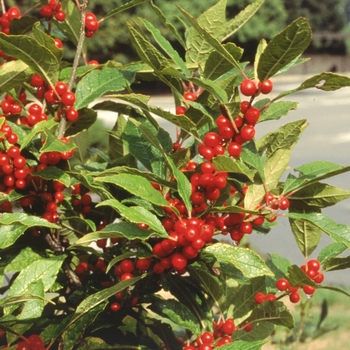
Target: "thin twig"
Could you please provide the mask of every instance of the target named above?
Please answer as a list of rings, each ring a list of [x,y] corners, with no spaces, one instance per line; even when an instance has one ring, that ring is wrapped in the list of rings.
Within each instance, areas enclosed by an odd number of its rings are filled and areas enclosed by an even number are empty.
[[[68,90],[70,91],[72,90],[76,75],[79,64],[80,58],[83,50],[83,46],[85,37],[85,17],[86,11],[88,4],[88,0],[84,0],[83,4],[81,5],[80,6],[81,15],[80,22],[81,23],[80,30],[79,38],[72,68],[72,70],[69,81],[68,86]],[[67,123],[64,113],[63,114],[60,122],[58,136],[59,139],[63,137],[64,135]]]
[[[4,14],[6,13],[5,0],[1,0],[1,6],[3,15]]]

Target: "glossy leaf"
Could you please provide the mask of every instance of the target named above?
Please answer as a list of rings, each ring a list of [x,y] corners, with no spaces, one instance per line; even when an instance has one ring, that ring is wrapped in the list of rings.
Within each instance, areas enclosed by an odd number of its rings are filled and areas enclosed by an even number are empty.
[[[128,222],[122,222],[109,224],[99,231],[86,234],[81,238],[77,240],[74,244],[74,246],[81,245],[86,245],[99,239],[116,238],[126,238],[130,240],[142,240],[144,241],[150,238],[154,233],[153,231],[141,229],[136,224]]]
[[[336,257],[342,253],[346,250],[346,246],[344,244],[337,242],[328,245],[321,250],[317,258],[322,266],[325,263],[329,260]]]
[[[212,161],[214,166],[217,171],[229,172],[230,173],[241,175],[245,178],[251,181],[254,175],[254,171],[250,170],[249,168],[245,166],[245,164],[236,160],[231,157],[225,156],[216,156]]]
[[[265,81],[277,73],[301,54],[302,54],[309,45],[311,41],[311,29],[306,18],[299,18],[294,21],[285,29],[271,40],[261,55],[257,70],[258,77],[260,81]]]
[[[350,191],[338,188],[338,187],[322,183],[316,182],[297,191],[291,196],[288,198],[293,201],[293,207],[305,204],[312,207],[323,208],[331,206],[337,203],[350,197]]]
[[[178,301],[174,299],[170,299],[166,300],[158,298],[156,301],[151,304],[150,309],[151,310],[164,317],[166,317],[176,324],[196,334],[200,334],[200,326],[198,320],[187,307]]]
[[[245,277],[250,278],[258,277],[259,276],[272,275],[272,273],[265,264],[263,260],[254,252],[249,249],[231,246],[227,244],[221,243],[217,243],[209,246],[204,249],[204,251],[213,254],[219,261],[223,261],[233,265],[242,272]]]
[[[299,172],[301,176],[297,177],[293,174],[289,174],[285,182],[283,192],[288,193],[292,191],[300,190],[303,188],[312,184],[331,177],[337,175],[350,171],[350,166],[344,166],[327,161],[314,161],[295,168],[295,170]]]
[[[122,216],[129,221],[135,223],[142,223],[146,224],[157,233],[160,237],[166,237],[168,236],[164,228],[157,217],[151,213],[147,210],[141,207],[127,207],[117,200],[113,199],[114,200],[107,200],[102,202],[97,205],[97,207],[104,206],[110,206],[119,212],[121,216]]]
[[[298,109],[297,108],[298,104],[297,102],[285,101],[279,101],[277,102],[271,103],[268,107],[264,109],[259,119],[259,122],[261,122],[269,120],[278,120],[283,116],[287,115],[290,111]]]
[[[242,51],[238,49],[234,57],[225,47],[221,45],[220,40],[217,39],[215,32],[211,31],[210,26],[208,27],[205,22],[198,20],[198,21],[192,16],[184,10],[179,7],[182,12],[195,31],[198,33],[194,39],[188,38],[188,53],[186,56],[187,61],[189,61],[199,65],[200,67],[204,63],[206,58],[213,49],[214,49],[223,57],[229,61],[232,65],[241,70],[237,60],[242,56]],[[220,25],[222,28],[222,23],[215,18],[216,26]],[[199,46],[200,50],[197,50]]]
[[[322,230],[310,222],[302,220],[295,220],[290,218],[290,225],[298,246],[300,250],[303,254],[306,257],[310,256],[313,251],[315,250],[319,243],[322,235]]]
[[[56,180],[60,182],[66,186],[67,188],[70,186],[71,182],[70,176],[63,170],[59,168],[54,166],[51,166],[34,173],[33,174],[33,175],[46,180]]]
[[[149,181],[142,177],[137,175],[125,174],[119,174],[114,176],[106,177],[97,177],[96,181],[106,182],[111,183],[123,188],[132,194],[139,197],[144,199],[156,205],[163,206],[168,206],[168,202],[164,198],[159,192],[153,188]]]
[[[79,82],[75,91],[76,99],[74,106],[77,110],[88,106],[88,104],[95,101],[95,100],[108,92],[117,92],[123,90],[127,85],[132,83],[132,81],[127,82],[123,76],[118,69],[114,68],[105,68],[101,70],[94,70],[86,74]],[[96,87],[93,90],[92,87]]]
[[[8,55],[15,57],[26,64],[36,73],[43,77],[50,85],[54,86],[58,79],[59,62],[54,54],[47,48],[38,43],[35,39],[24,35],[6,35],[0,32],[0,44],[3,52]]]
[[[269,133],[265,135],[256,142],[257,147],[260,152],[265,152],[267,157],[268,157],[276,151],[280,149],[292,148],[296,143],[299,139],[300,135],[303,131],[307,125],[305,119],[289,123],[288,123],[274,131]]]
[[[341,270],[350,268],[350,257],[348,256],[346,257],[335,257],[330,259],[326,262],[323,265],[323,271],[330,271]]]
[[[20,60],[15,60],[6,62],[1,66],[0,75],[0,93],[8,91],[17,86],[28,80],[31,75],[33,75],[33,71],[29,67],[27,64]]]
[[[148,1],[150,0],[131,0],[120,6],[111,11],[103,17],[103,21],[104,20],[110,17],[127,10],[135,6],[143,3]]]
[[[46,220],[37,216],[33,216],[23,213],[3,213],[0,218],[0,249],[4,249],[12,245],[28,228],[33,227],[39,227],[60,228],[56,224],[50,223]]]
[[[343,243],[345,245],[350,249],[350,226],[342,224],[338,224],[331,219],[325,215],[320,213],[308,213],[304,214],[300,213],[287,213],[286,216],[293,219],[299,220],[303,220],[307,221],[316,226],[331,237],[335,242]]]

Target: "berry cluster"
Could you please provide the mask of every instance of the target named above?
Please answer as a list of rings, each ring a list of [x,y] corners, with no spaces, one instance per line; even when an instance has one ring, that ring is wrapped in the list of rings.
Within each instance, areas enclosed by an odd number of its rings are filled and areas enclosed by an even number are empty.
[[[214,333],[207,331],[202,334],[193,341],[183,346],[183,350],[211,350],[215,348],[220,347],[232,343],[232,337],[231,337],[235,330],[235,326],[233,318],[228,318],[224,321],[214,322]]]
[[[93,36],[98,29],[99,27],[99,21],[97,21],[97,19],[94,13],[90,12],[85,14],[85,36],[88,37],[88,38]]]
[[[45,350],[46,348],[44,343],[40,336],[37,334],[33,334],[28,337],[14,345],[16,346],[15,350]],[[4,349],[8,347],[6,347],[1,348]],[[5,334],[5,332],[2,333]],[[1,329],[0,332],[1,334]]]
[[[279,299],[287,295],[292,303],[297,303],[300,301],[301,297],[299,293],[299,287],[295,286],[292,286],[286,278],[279,278],[276,282],[276,287],[279,291],[284,293],[277,298]],[[306,265],[302,265],[301,268],[306,274],[308,277],[318,284],[322,283],[324,279],[324,275],[319,271],[321,266],[319,260],[313,259],[308,261]],[[261,304],[266,301],[274,302],[273,301],[277,300],[276,295],[271,293],[266,294],[259,292],[254,297],[254,299],[257,304]],[[302,288],[304,292],[308,296],[313,295],[316,289],[315,287],[307,285],[303,285]]]
[[[2,32],[6,34],[10,34],[10,25],[12,20],[16,18],[20,18],[20,10],[16,7],[11,7],[5,12],[4,12],[0,18],[0,22],[1,32]]]
[[[66,15],[65,11],[61,9],[61,2],[54,0],[48,0],[48,4],[46,5],[41,6],[40,10],[39,11],[40,15],[45,18],[50,19],[54,17],[57,21],[62,22],[66,19]]]

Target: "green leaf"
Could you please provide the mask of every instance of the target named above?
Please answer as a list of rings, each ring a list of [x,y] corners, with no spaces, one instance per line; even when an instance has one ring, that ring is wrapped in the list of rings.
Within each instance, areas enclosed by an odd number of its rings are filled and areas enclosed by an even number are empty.
[[[327,161],[315,161],[310,163],[305,164],[295,169],[296,171],[300,172],[301,176],[297,177],[292,174],[290,174],[285,182],[284,186],[283,193],[289,193],[292,191],[300,190],[303,188],[312,184],[331,177],[337,175],[350,171],[350,166],[344,166]]]
[[[270,270],[274,272],[276,279],[280,278],[285,277],[288,271],[288,269],[291,264],[290,260],[285,258],[280,255],[276,253],[271,253],[273,254],[269,254],[269,258],[266,262],[266,263]]]
[[[88,104],[94,102],[98,98],[108,92],[117,92],[122,90],[132,81],[127,82],[123,76],[117,68],[105,68],[101,70],[94,70],[86,74],[79,82],[75,91],[76,99],[74,106],[77,110],[88,106]]]
[[[96,181],[112,183],[113,184],[123,188],[128,191],[128,192],[146,200],[156,205],[163,206],[168,206],[169,204],[162,195],[159,191],[155,190],[148,180],[143,177],[137,175],[125,174],[121,174],[117,175],[104,177],[97,177]]]
[[[224,58],[223,56],[216,51],[212,51],[209,55],[205,63],[205,67],[203,73],[203,77],[207,79],[215,80],[223,76],[228,72],[232,70],[235,66]],[[237,54],[237,50],[239,50],[235,44],[231,43],[223,44],[225,48],[234,58]]]
[[[288,268],[288,273],[287,278],[291,286],[302,287],[303,285],[307,285],[311,286],[316,287],[316,285],[313,280],[311,280],[301,268],[296,265],[293,265]]]
[[[7,265],[6,266],[4,271],[5,273],[10,272],[16,272],[20,271],[24,268],[36,261],[41,259],[42,257],[38,254],[31,249],[33,248],[27,247],[22,249],[18,255]]]
[[[66,20],[61,23],[57,22],[57,24],[59,28],[69,39],[75,45],[77,45],[79,39],[80,31],[80,12],[76,5],[77,4],[75,4],[68,0],[63,0],[62,3],[62,10],[64,10],[66,14]]]
[[[257,81],[258,79],[258,70],[257,72],[259,62],[261,55],[266,48],[267,47],[267,43],[265,39],[261,39],[257,48],[255,56],[254,65],[254,77]],[[262,117],[258,118],[261,119],[261,118]]]
[[[323,265],[323,271],[330,271],[341,270],[350,268],[350,256],[346,256],[348,257],[335,257],[330,259],[326,262]]]
[[[208,91],[214,96],[217,98],[220,103],[227,103],[228,101],[228,97],[224,89],[222,88],[217,84],[211,80],[203,78],[199,79],[200,78],[192,78],[188,80],[192,82],[196,85]]]
[[[268,158],[278,150],[292,148],[296,143],[299,139],[301,134],[307,125],[306,123],[306,119],[304,119],[289,123],[288,123],[274,131],[269,133],[265,135],[260,139],[256,142],[257,148],[260,152],[265,152]]]
[[[298,103],[297,102],[285,101],[280,101],[269,104],[269,106],[265,109],[264,109],[259,119],[259,123],[264,121],[271,120],[277,120],[281,118],[283,116],[288,115],[291,110],[296,110],[298,105]]]
[[[163,226],[157,217],[144,208],[135,206],[131,207],[124,206],[122,203],[115,199],[107,200],[102,202],[97,205],[97,207],[104,206],[110,206],[119,212],[121,216],[122,216],[129,221],[135,223],[142,223],[146,224],[160,236],[165,238],[169,236],[168,235],[165,230]]]
[[[302,54],[311,42],[311,29],[306,18],[298,18],[272,39],[267,46],[261,55],[259,62],[257,71],[259,81],[265,81],[277,73],[301,54]]]
[[[164,178],[164,156],[160,150],[148,142],[145,138],[141,130],[136,126],[137,122],[132,121],[130,117],[124,129],[123,138],[124,144],[132,155],[143,164],[146,168],[154,173],[158,176]],[[146,124],[146,119],[143,123]],[[152,126],[147,125],[148,128]],[[143,132],[145,132],[144,128]]]
[[[247,181],[252,180],[254,175],[254,171],[249,169],[244,163],[227,156],[218,156],[212,159],[212,161],[214,166],[217,171],[229,172],[230,173],[237,174],[244,177]]]
[[[132,0],[128,2],[120,6],[119,6],[108,13],[103,17],[103,21],[104,20],[116,14],[120,13],[129,9],[135,6],[149,1],[150,0]]]
[[[60,228],[56,224],[50,223],[46,220],[37,216],[33,216],[23,213],[3,213],[0,217],[0,249],[6,248],[12,245],[28,228],[33,227],[37,227]]]
[[[219,261],[223,261],[227,263],[231,264],[241,271],[246,278],[252,278],[260,276],[273,275],[264,262],[256,253],[251,250],[246,248],[234,247],[227,244],[221,243],[216,243],[205,248],[204,251],[213,254]]]
[[[274,324],[286,327],[292,330],[295,326],[294,319],[292,315],[285,305],[279,301],[274,302],[268,302],[262,303],[259,307],[254,309],[252,314],[250,317],[251,320],[259,320],[259,322],[270,322]]]
[[[308,206],[323,208],[328,207],[334,205],[343,200],[350,198],[350,191],[338,188],[338,187],[322,183],[317,182],[309,185],[293,193],[294,194],[288,198],[293,201],[293,207],[298,206],[305,204]]]
[[[266,161],[264,169],[265,179],[265,186],[256,182],[248,188],[244,201],[244,207],[248,209],[255,209],[256,207],[264,197],[266,190],[270,191],[276,188],[278,184],[281,177],[285,171],[289,163],[291,152],[289,149],[279,149]]]
[[[32,27],[32,31],[35,39],[43,46],[49,49],[51,53],[53,53],[56,57],[59,62],[62,60],[63,54],[63,49],[59,49],[55,44],[54,39],[39,28],[39,22],[38,22]]]
[[[107,288],[95,293],[90,295],[79,304],[72,318],[67,327],[67,329],[77,322],[83,316],[90,313],[91,309],[92,310],[102,303],[106,301],[117,293],[124,290],[129,287],[133,285],[145,276],[138,276],[132,278],[128,280],[122,281],[111,287]]]
[[[65,132],[65,136],[68,137],[76,136],[78,134],[88,129],[96,122],[97,118],[97,112],[89,108],[83,108],[78,111],[79,115],[79,118],[73,123],[69,123]]]
[[[38,318],[41,316],[44,309],[45,304],[44,297],[45,296],[44,291],[44,286],[42,280],[39,279],[29,284],[27,288],[28,292],[33,296],[29,300],[25,302],[18,319],[23,320],[28,320]]]
[[[185,42],[183,41],[182,37],[178,32],[177,28],[170,22],[168,20],[164,15],[161,9],[158,7],[154,5],[153,1],[151,1],[148,3],[150,7],[151,6],[152,9],[163,24],[174,36],[181,45],[185,48],[186,46]]]
[[[15,60],[6,62],[1,66],[0,73],[0,93],[6,92],[19,85],[20,85],[24,82],[29,79],[29,77],[33,75],[33,71],[29,68],[27,64],[20,60]]]
[[[145,241],[151,237],[155,233],[151,230],[147,230],[139,228],[136,224],[128,222],[121,222],[116,223],[112,223],[106,226],[102,230],[86,234],[75,242],[73,246],[82,245],[86,245],[99,239],[112,238],[126,238],[129,240],[138,240]]]
[[[336,242],[328,245],[321,250],[318,256],[318,259],[321,265],[322,265],[332,258],[336,257],[346,250],[346,246],[342,243]]]
[[[99,314],[103,311],[107,304],[107,301],[98,305],[92,309],[87,313],[85,313],[78,318],[71,322],[75,325],[67,328],[62,334],[62,345],[65,349],[70,350],[74,349],[79,341],[82,337],[87,327],[93,324]]]
[[[220,347],[221,349],[219,350],[261,350],[263,345],[267,343],[267,341],[265,340],[252,341],[234,340],[232,343],[224,345]]]
[[[159,72],[168,67],[168,62],[166,58],[151,44],[147,38],[143,36],[134,28],[129,24],[127,24],[131,37],[131,41],[141,60],[146,63],[155,70]]]
[[[173,175],[175,178],[177,182],[177,187],[179,194],[185,205],[189,213],[191,213],[192,209],[192,203],[190,198],[192,193],[192,187],[190,182],[183,172],[181,172],[170,157],[167,157],[168,162],[171,167]]]
[[[36,172],[31,175],[36,176],[46,180],[56,180],[68,187],[71,185],[70,176],[63,170],[54,166],[50,166],[42,170]]]
[[[264,166],[265,166],[266,158],[265,154],[262,155],[258,154],[258,153],[255,142],[252,140],[248,142],[246,142],[241,154],[241,158],[245,163],[254,168],[257,170],[260,177],[262,181],[265,181]]]
[[[193,63],[203,66],[208,56],[214,49],[223,57],[239,70],[242,71],[237,60],[241,59],[242,51],[239,48],[234,56],[220,43],[215,34],[215,30],[211,30],[214,22],[214,26],[218,26],[223,27],[222,22],[215,17],[215,22],[213,19],[205,20],[205,17],[199,18],[198,21],[192,16],[180,7],[179,8],[193,28],[190,30],[194,30],[198,33],[191,37],[191,33],[188,34],[187,43],[188,49],[186,55],[186,60]],[[223,0],[218,3],[218,6],[223,4],[227,0]],[[212,7],[208,12],[213,10]]]
[[[181,70],[185,77],[188,78],[190,77],[190,72],[187,67],[185,63],[182,59],[178,53],[164,37],[159,30],[148,21],[144,19],[140,19],[149,32],[151,33],[153,37],[166,54],[176,63]]]
[[[174,299],[170,299],[166,300],[158,298],[148,307],[153,311],[162,316],[167,318],[176,324],[190,331],[194,334],[198,334],[199,336],[201,330],[199,322],[195,315],[183,304],[178,301]]]
[[[8,297],[14,297],[25,293],[29,293],[43,297],[42,293],[37,289],[36,284],[41,283],[43,293],[44,292],[48,291],[55,281],[60,268],[66,257],[64,254],[59,256],[54,256],[48,259],[41,259],[34,262],[22,270],[12,284],[8,293]],[[38,312],[39,303],[30,303],[23,316],[24,317],[30,316],[30,304]],[[6,312],[10,312],[17,307],[13,306],[6,309]],[[41,315],[42,308],[40,312]],[[39,317],[40,315],[35,316]]]
[[[173,182],[168,182],[154,174],[147,172],[142,171],[135,168],[128,167],[124,166],[118,166],[111,168],[107,169],[99,174],[99,177],[107,177],[116,175],[121,174],[128,174],[141,176],[150,181],[170,188],[174,190],[176,189]]]
[[[350,249],[350,226],[345,225],[341,224],[338,224],[325,215],[320,213],[289,213],[285,216],[297,220],[304,220],[309,222],[320,228],[324,232],[327,234],[336,242],[342,243]]]
[[[290,218],[289,220],[292,231],[296,240],[298,246],[300,250],[303,254],[306,257],[310,256],[313,251],[315,250],[319,243],[322,235],[322,230],[310,222],[302,220],[296,220]]]
[[[26,64],[36,73],[40,75],[52,86],[54,86],[58,79],[59,68],[59,62],[54,54],[47,48],[41,45],[33,38],[23,35],[6,35],[0,32],[0,43],[2,51],[6,54],[17,58]]]
[[[223,286],[221,281],[215,276],[214,276],[212,272],[202,266],[198,267],[194,266],[187,266],[187,270],[194,282],[201,286],[205,291],[205,293],[209,295],[212,299],[214,303],[218,306],[222,313],[227,310],[224,309],[225,305],[225,298]]]

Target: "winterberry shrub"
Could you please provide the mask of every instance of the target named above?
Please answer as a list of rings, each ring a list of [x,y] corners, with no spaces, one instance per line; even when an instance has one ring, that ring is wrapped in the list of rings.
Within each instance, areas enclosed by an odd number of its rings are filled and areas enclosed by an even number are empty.
[[[254,61],[249,65],[241,61],[243,50],[232,42],[226,42],[263,4],[263,0],[257,0],[232,19],[226,20],[226,0],[220,0],[197,19],[182,9],[177,9],[188,25],[184,39],[150,0],[132,0],[101,18],[88,11],[88,1],[47,1],[33,4],[32,10],[24,15],[17,7],[5,8],[0,18],[0,108],[0,277],[10,281],[0,289],[0,347],[15,349],[99,349],[103,348],[194,349],[259,349],[278,324],[293,329],[295,320],[283,301],[304,302],[320,289],[326,272],[349,267],[349,259],[340,255],[350,247],[349,227],[338,224],[321,213],[321,209],[350,197],[350,192],[322,183],[325,179],[349,171],[350,167],[321,161],[302,165],[285,177],[292,149],[306,126],[306,119],[291,122],[256,140],[256,124],[280,118],[296,107],[296,103],[284,100],[288,95],[312,88],[328,91],[350,86],[350,78],[325,72],[308,79],[295,89],[278,94],[274,93],[273,77],[302,62],[301,56],[312,38],[307,19],[298,18],[268,42],[262,39]],[[89,56],[89,37],[98,34],[103,21],[146,1],[187,52],[183,58],[150,22],[140,19],[137,25],[128,24],[131,40],[141,61],[126,65],[114,61],[98,62]],[[259,232],[267,235],[281,215],[287,217],[306,264],[300,267],[274,253],[266,261],[241,241]],[[174,98],[174,109],[170,112],[149,103],[149,96],[133,93],[134,84],[151,79],[167,85]],[[86,149],[87,132],[96,120],[99,110],[117,113],[114,127],[106,132],[109,150]],[[335,241],[313,257],[323,232]],[[177,131],[173,140],[153,116],[171,123]],[[77,47],[74,63],[65,62],[63,53],[68,45]]]

